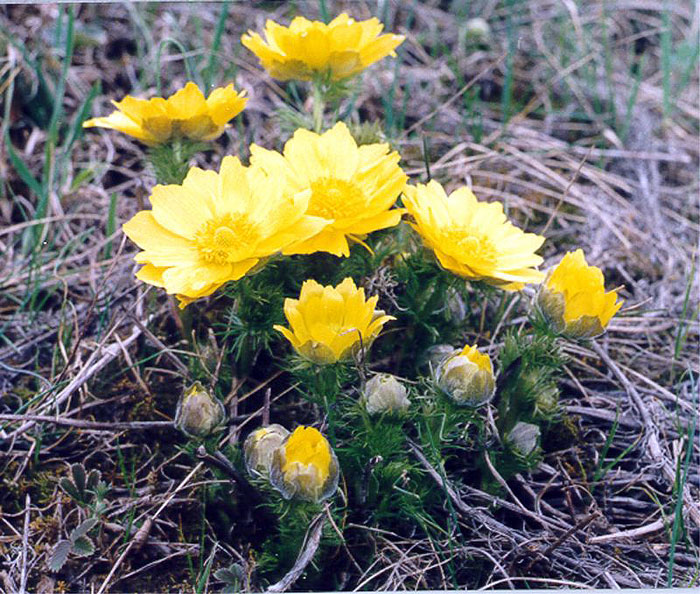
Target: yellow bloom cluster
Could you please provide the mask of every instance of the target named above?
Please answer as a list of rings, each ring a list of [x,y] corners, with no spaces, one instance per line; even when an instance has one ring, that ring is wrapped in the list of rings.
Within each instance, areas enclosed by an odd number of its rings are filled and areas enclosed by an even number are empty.
[[[366,300],[363,288],[358,289],[352,279],[348,277],[335,287],[329,286],[322,286],[314,280],[308,280],[303,283],[299,299],[285,299],[284,311],[292,330],[275,324],[274,328],[285,336],[300,355],[317,364],[330,364],[347,359],[360,348],[367,349],[386,323],[394,318],[375,308],[378,300],[376,296]]]
[[[480,202],[468,187],[460,187],[448,195],[440,182],[412,185],[399,165],[400,155],[385,143],[359,145],[346,125],[340,121],[323,134],[298,129],[279,152],[253,144],[248,168],[233,157],[224,157],[219,173],[192,167],[181,185],[156,185],[151,196],[152,210],[139,212],[122,228],[142,250],[134,259],[143,265],[136,277],[178,296],[182,307],[261,266],[270,256],[325,252],[347,258],[352,243],[363,243],[369,233],[398,225],[406,212],[412,225],[443,268],[469,280],[482,281],[508,291],[521,290],[525,284],[540,284],[545,275],[537,269],[543,258],[536,253],[545,237],[521,230],[507,219],[501,203]],[[383,26],[376,18],[358,22],[343,13],[327,24],[296,17],[288,27],[267,20],[264,39],[252,31],[242,37],[242,43],[257,55],[274,78],[340,81],[393,53],[404,37],[382,33]],[[347,359],[362,339],[368,345],[390,316],[373,317],[376,297],[368,300],[349,277],[336,287],[323,287],[311,279],[304,283],[299,300],[288,299],[284,309],[292,329],[277,327],[302,355],[321,364]],[[139,99],[129,96],[114,105],[118,110],[106,117],[90,119],[84,125],[117,129],[153,146],[181,138],[210,141],[221,134],[227,122],[243,109],[247,99],[230,86],[216,89],[206,99],[195,83],[189,82],[169,98]],[[539,296],[540,306],[560,331],[572,336],[589,336],[601,332],[619,308],[615,292],[605,293],[601,270],[587,266],[581,250],[567,255],[549,277]],[[395,208],[395,201],[402,195],[405,208]]]
[[[121,101],[112,103],[118,109],[108,116],[90,119],[84,123],[82,127],[100,127],[112,129],[125,133],[151,146],[161,144],[178,137],[185,137],[191,140],[210,141],[221,135],[225,128],[226,123],[242,111],[247,101],[243,93],[239,94],[231,84],[223,88],[216,88],[206,99],[196,83],[188,82],[185,86],[167,99],[158,97],[146,100],[128,96]]]
[[[258,57],[263,67],[275,78],[282,80],[294,79],[308,81],[316,75],[328,75],[332,81],[342,80],[356,74],[388,55],[395,56],[394,49],[404,41],[404,35],[382,34],[383,25],[376,17],[363,21],[356,21],[343,12],[327,25],[318,21],[310,21],[303,17],[295,17],[287,28],[269,19],[265,24],[264,39],[257,33],[251,31],[241,37],[241,43]]]

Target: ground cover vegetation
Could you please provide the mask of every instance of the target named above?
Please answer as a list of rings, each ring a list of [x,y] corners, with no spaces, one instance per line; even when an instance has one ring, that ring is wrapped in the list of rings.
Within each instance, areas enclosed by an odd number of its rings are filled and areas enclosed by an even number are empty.
[[[6,6],[0,9],[2,124],[0,150],[0,583],[6,592],[226,591],[647,587],[698,585],[700,524],[697,415],[698,335],[698,12],[692,3],[489,1],[329,2]]]

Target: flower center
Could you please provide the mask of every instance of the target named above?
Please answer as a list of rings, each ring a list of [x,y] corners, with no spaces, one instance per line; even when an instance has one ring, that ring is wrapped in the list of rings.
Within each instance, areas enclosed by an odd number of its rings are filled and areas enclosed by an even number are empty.
[[[311,182],[312,193],[307,214],[336,220],[350,218],[355,216],[364,210],[365,202],[364,195],[358,186],[351,182],[334,178],[323,177]]]
[[[242,251],[248,252],[257,242],[259,234],[256,228],[247,218],[244,214],[235,217],[229,213],[216,219],[207,221],[195,234],[195,242],[200,255],[205,261],[218,264],[232,263],[244,259],[249,256]]]
[[[460,257],[467,264],[476,271],[487,270],[491,270],[496,263],[498,253],[491,240],[487,237],[474,232],[469,229],[458,229],[450,232],[448,241],[456,245],[460,253]]]

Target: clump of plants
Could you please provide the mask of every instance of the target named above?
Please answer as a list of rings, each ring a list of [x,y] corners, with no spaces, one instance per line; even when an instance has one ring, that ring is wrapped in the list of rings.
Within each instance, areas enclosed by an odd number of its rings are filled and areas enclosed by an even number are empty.
[[[507,218],[502,203],[480,201],[470,188],[448,176],[419,184],[404,172],[400,153],[385,141],[381,122],[361,122],[347,100],[365,68],[393,53],[405,38],[383,33],[379,20],[356,21],[344,13],[325,25],[298,17],[287,27],[268,21],[263,38],[253,31],[243,36],[242,44],[254,53],[272,78],[307,84],[310,114],[287,105],[278,116],[297,128],[283,147],[251,145],[248,164],[233,155],[224,157],[218,171],[189,166],[190,159],[224,131],[226,124],[244,109],[247,99],[231,85],[213,90],[207,97],[192,81],[168,98],[122,98],[113,114],[85,122],[127,133],[148,146],[147,156],[158,181],[150,196],[150,205],[123,225],[123,231],[139,248],[137,278],[176,300],[184,336],[199,355],[190,369],[197,383],[184,389],[175,422],[189,440],[188,449],[234,480],[238,494],[231,524],[251,515],[264,519],[265,530],[251,528],[250,541],[256,579],[268,584],[293,574],[303,560],[309,588],[321,579],[322,560],[344,542],[344,526],[352,523],[433,537],[439,530],[433,517],[445,512],[447,484],[464,483],[495,492],[503,480],[536,466],[541,457],[541,436],[560,421],[557,380],[565,362],[561,340],[588,340],[602,333],[621,305],[615,290],[606,292],[602,272],[587,262],[581,250],[566,254],[550,272],[539,271],[544,236],[522,230]],[[222,402],[235,377],[267,376],[283,371],[274,387],[288,401],[267,401],[236,444],[221,438],[231,424]],[[59,546],[61,553],[88,554],[88,532],[98,524],[98,512]],[[233,590],[248,578],[238,565],[215,574]],[[502,346],[492,339],[497,328],[509,328],[513,310],[527,314],[529,321],[505,332]],[[353,544],[371,554],[369,542]]]

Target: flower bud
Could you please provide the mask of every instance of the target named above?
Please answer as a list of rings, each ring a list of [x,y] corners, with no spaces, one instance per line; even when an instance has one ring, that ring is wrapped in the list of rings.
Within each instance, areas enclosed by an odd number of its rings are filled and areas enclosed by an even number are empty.
[[[226,416],[223,404],[206,390],[199,381],[185,390],[179,400],[175,420],[175,426],[190,437],[207,437],[220,425],[224,422]]]
[[[273,424],[268,426],[259,428],[249,434],[244,443],[244,457],[246,468],[251,475],[258,476],[268,476],[271,468],[274,453],[281,445],[289,434],[289,430],[278,424]]]
[[[490,27],[487,21],[480,17],[468,19],[465,25],[465,31],[467,39],[476,41],[477,42],[485,42],[489,40],[491,33]]]
[[[390,374],[382,373],[374,376],[367,382],[363,396],[365,406],[368,413],[372,415],[380,413],[399,413],[408,409],[410,403],[405,386],[398,381],[396,377]]]
[[[421,358],[421,366],[426,367],[426,365],[432,374],[439,366],[448,356],[459,353],[459,351],[449,344],[438,344],[430,347],[424,352]]]
[[[583,251],[579,249],[565,255],[559,264],[550,271],[540,289],[537,300],[538,307],[555,331],[573,339],[591,338],[603,333],[610,320],[622,305],[622,301],[617,301],[617,292],[613,290],[605,293],[604,276],[599,268],[587,264]]]
[[[460,293],[455,288],[449,288],[446,295],[447,308],[450,314],[451,319],[456,323],[460,323],[465,320],[467,313],[467,307]]]
[[[553,382],[537,392],[535,398],[535,412],[544,417],[551,417],[558,409],[559,393],[559,389]]]
[[[282,495],[286,499],[296,498],[307,501],[318,503],[330,497],[337,490],[339,475],[339,468],[336,456],[325,437],[316,428],[300,426],[284,440],[281,446],[274,451],[270,474],[270,482]]]
[[[489,356],[479,352],[476,347],[467,345],[461,350],[450,356],[439,365],[436,372],[436,379],[438,387],[450,397],[456,404],[461,405],[475,407],[486,403],[493,397],[495,389],[495,379],[491,362]]]
[[[518,422],[506,436],[505,441],[519,455],[526,457],[536,450],[540,436],[540,428],[534,424],[523,422]]]

